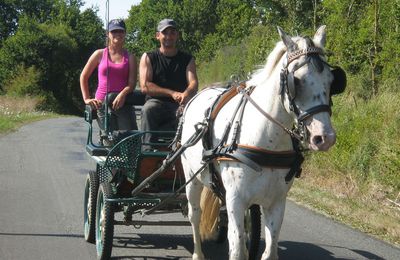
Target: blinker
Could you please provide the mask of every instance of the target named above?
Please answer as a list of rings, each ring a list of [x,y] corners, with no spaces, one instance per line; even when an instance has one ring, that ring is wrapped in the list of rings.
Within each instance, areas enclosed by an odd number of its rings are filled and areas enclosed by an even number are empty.
[[[345,71],[342,68],[338,67],[332,67],[334,68],[330,71],[333,75],[333,80],[331,84],[330,91],[330,96],[331,96],[343,93],[346,88],[347,83],[347,79]],[[293,72],[282,71],[281,73],[281,85],[285,83],[287,84],[287,93],[290,99],[293,100],[296,96],[296,84],[297,78],[295,77]],[[284,86],[281,86],[282,90],[285,90]]]
[[[332,75],[333,73],[333,78],[334,78],[331,84],[330,93],[331,96],[343,93],[346,87],[347,83],[347,79],[345,71],[342,68],[338,67],[333,67],[333,69],[331,71]]]

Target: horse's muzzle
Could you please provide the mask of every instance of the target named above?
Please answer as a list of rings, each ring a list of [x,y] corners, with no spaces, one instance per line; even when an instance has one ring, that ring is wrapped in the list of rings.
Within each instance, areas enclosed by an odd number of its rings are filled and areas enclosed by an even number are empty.
[[[310,138],[309,147],[311,150],[318,151],[326,151],[335,144],[336,140],[336,133],[333,131],[331,132],[319,135],[311,135]]]

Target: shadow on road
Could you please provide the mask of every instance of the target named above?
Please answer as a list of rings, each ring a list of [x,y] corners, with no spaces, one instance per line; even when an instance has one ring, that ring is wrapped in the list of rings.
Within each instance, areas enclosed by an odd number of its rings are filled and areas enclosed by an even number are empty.
[[[125,248],[132,249],[132,254],[129,256],[115,256],[111,258],[114,259],[167,259],[191,259],[191,255],[193,252],[193,244],[192,235],[176,235],[154,234],[135,234],[134,237],[122,237],[120,236],[114,237],[114,241],[113,248]],[[205,242],[203,245],[203,251],[207,259],[213,259],[224,260],[229,258],[227,256],[228,252],[228,244],[226,243],[219,244],[212,242]],[[142,250],[160,250],[160,256],[156,256],[148,257],[140,254]],[[180,256],[176,254],[181,250],[186,252]],[[171,250],[171,254],[168,254],[168,250]]]
[[[113,246],[114,252],[121,248],[132,250],[132,255],[115,256],[111,259],[140,259],[147,260],[152,259],[156,260],[167,259],[192,259],[188,254],[193,254],[193,246],[192,235],[176,235],[154,234],[127,234],[127,236],[115,236]],[[349,259],[336,256],[330,251],[325,248],[330,247],[334,248],[337,246],[327,245],[319,245],[300,242],[286,241],[282,241],[278,243],[279,248],[278,252],[280,260],[336,260],[345,260]],[[203,249],[206,259],[215,260],[228,260],[228,243],[226,242],[219,244],[212,242],[203,242]],[[77,238],[82,239],[82,243],[85,243],[82,234],[56,234],[34,233],[0,233],[0,236],[54,237]],[[348,250],[357,254],[354,259],[384,260],[385,259],[370,252],[356,249],[344,248],[342,250]],[[140,254],[145,250],[155,250],[154,252],[160,251],[160,256],[145,256]],[[265,246],[264,240],[262,240],[259,255],[260,259]],[[179,251],[185,252],[179,257]],[[168,250],[171,250],[171,254],[168,256]]]
[[[180,249],[188,252],[192,255],[193,251],[193,243],[191,235],[176,235],[154,234],[137,234],[135,238],[119,237],[114,237],[114,247],[117,248],[119,247],[132,249],[132,255],[128,256],[117,256],[112,259],[187,259],[191,259],[187,255],[183,256],[176,256],[176,252],[176,251]],[[288,241],[281,241],[279,244],[279,250],[278,252],[280,260],[334,260],[346,260],[349,258],[343,258],[326,249],[330,247],[334,248],[336,246],[324,245],[317,245],[308,243]],[[206,259],[214,260],[224,260],[228,259],[228,244],[227,242],[220,244],[212,242],[205,242],[203,245],[203,249]],[[164,250],[173,250],[175,254],[169,256],[165,252],[158,257],[150,257],[142,255],[134,255],[135,251],[139,249]],[[384,260],[384,259],[370,252],[355,249],[343,248],[343,250],[348,250],[357,254],[354,259],[365,259]],[[260,259],[265,246],[265,241],[262,239],[259,255]]]
[[[339,256],[335,256],[333,253],[326,249],[326,247],[337,247],[330,245],[324,245],[325,248],[315,244],[305,243],[301,242],[285,241],[281,241],[279,244],[279,260],[290,260],[294,259],[299,260],[328,260],[332,259],[339,260],[348,260],[348,258],[343,258]],[[366,251],[346,248],[340,251],[346,250],[351,251],[358,255],[353,259],[365,259],[384,260],[384,259],[372,253]]]
[[[82,238],[83,240],[84,236],[81,234],[54,234],[36,233],[4,233],[0,232],[0,236],[18,236],[37,237],[53,237],[78,238]]]

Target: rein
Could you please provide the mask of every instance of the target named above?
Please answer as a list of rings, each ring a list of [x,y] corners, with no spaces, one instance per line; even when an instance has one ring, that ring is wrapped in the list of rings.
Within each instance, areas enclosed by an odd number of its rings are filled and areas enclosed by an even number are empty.
[[[242,94],[258,111],[268,119],[280,127],[287,133],[292,137],[296,138],[297,140],[302,141],[303,138],[298,134],[294,131],[289,129],[286,127],[280,122],[274,118],[266,112],[248,95],[246,91],[245,86],[240,85],[237,88],[238,93]]]

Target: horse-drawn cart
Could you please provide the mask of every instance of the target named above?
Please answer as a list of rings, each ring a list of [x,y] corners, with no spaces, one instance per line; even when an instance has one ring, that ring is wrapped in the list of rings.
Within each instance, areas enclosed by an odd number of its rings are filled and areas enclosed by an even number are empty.
[[[142,142],[145,132],[133,131],[114,139],[114,145],[107,147],[94,145],[92,141],[92,113],[88,107],[85,118],[89,125],[87,151],[97,163],[96,171],[89,173],[85,190],[85,240],[95,242],[99,259],[109,258],[111,254],[114,224],[132,224],[143,225],[148,223],[132,221],[132,215],[137,214],[145,215],[179,210],[188,217],[192,225],[194,245],[193,259],[204,259],[201,243],[201,223],[214,223],[212,227],[218,227],[221,240],[225,240],[228,225],[230,259],[252,259],[257,255],[260,235],[260,207],[263,211],[265,234],[265,248],[262,259],[277,259],[279,234],[283,219],[287,194],[295,177],[300,176],[304,150],[317,151],[327,151],[336,143],[336,133],[331,123],[332,107],[332,96],[343,92],[346,87],[346,72],[339,67],[330,65],[325,54],[326,33],[325,26],[321,26],[312,37],[291,37],[278,27],[281,40],[270,54],[264,68],[252,74],[248,81],[233,85],[229,90],[221,87],[205,88],[187,103],[175,139],[166,132],[155,133],[160,137],[155,144],[146,144]],[[214,208],[222,209],[213,215],[213,221],[203,221],[201,214]],[[208,203],[202,203],[203,191],[211,195]],[[115,217],[116,212],[123,212],[123,221],[117,221]],[[175,222],[169,223],[157,222],[162,225],[170,224],[177,225],[188,223]],[[158,147],[154,150],[145,150],[144,146]],[[222,203],[209,203],[215,199],[219,198]],[[173,138],[174,149],[169,148]],[[142,105],[138,102],[132,105]]]
[[[92,139],[95,127],[93,123],[96,115],[89,105],[85,107],[85,120],[89,126],[86,148],[86,152],[96,163],[96,169],[89,172],[86,179],[84,195],[84,237],[87,242],[95,243],[98,259],[109,259],[112,251],[114,231],[114,225],[132,225],[136,228],[146,225],[155,225],[190,226],[190,221],[148,221],[143,217],[147,215],[180,212],[186,217],[188,213],[187,200],[185,192],[185,178],[180,161],[180,153],[197,141],[201,133],[195,134],[193,139],[172,152],[170,146],[176,132],[168,131],[153,131],[149,132],[137,131],[117,131],[107,133],[112,136],[113,145],[106,146],[94,143]],[[257,251],[260,232],[260,215],[258,207],[249,210],[247,221],[249,244],[253,252]],[[222,242],[226,240],[227,232],[227,221],[226,212],[221,211],[219,219],[219,232],[216,242]],[[143,135],[150,133],[158,135],[157,142],[151,143],[143,143]],[[136,98],[131,101],[137,112],[139,107],[143,105],[144,99],[135,91]]]

